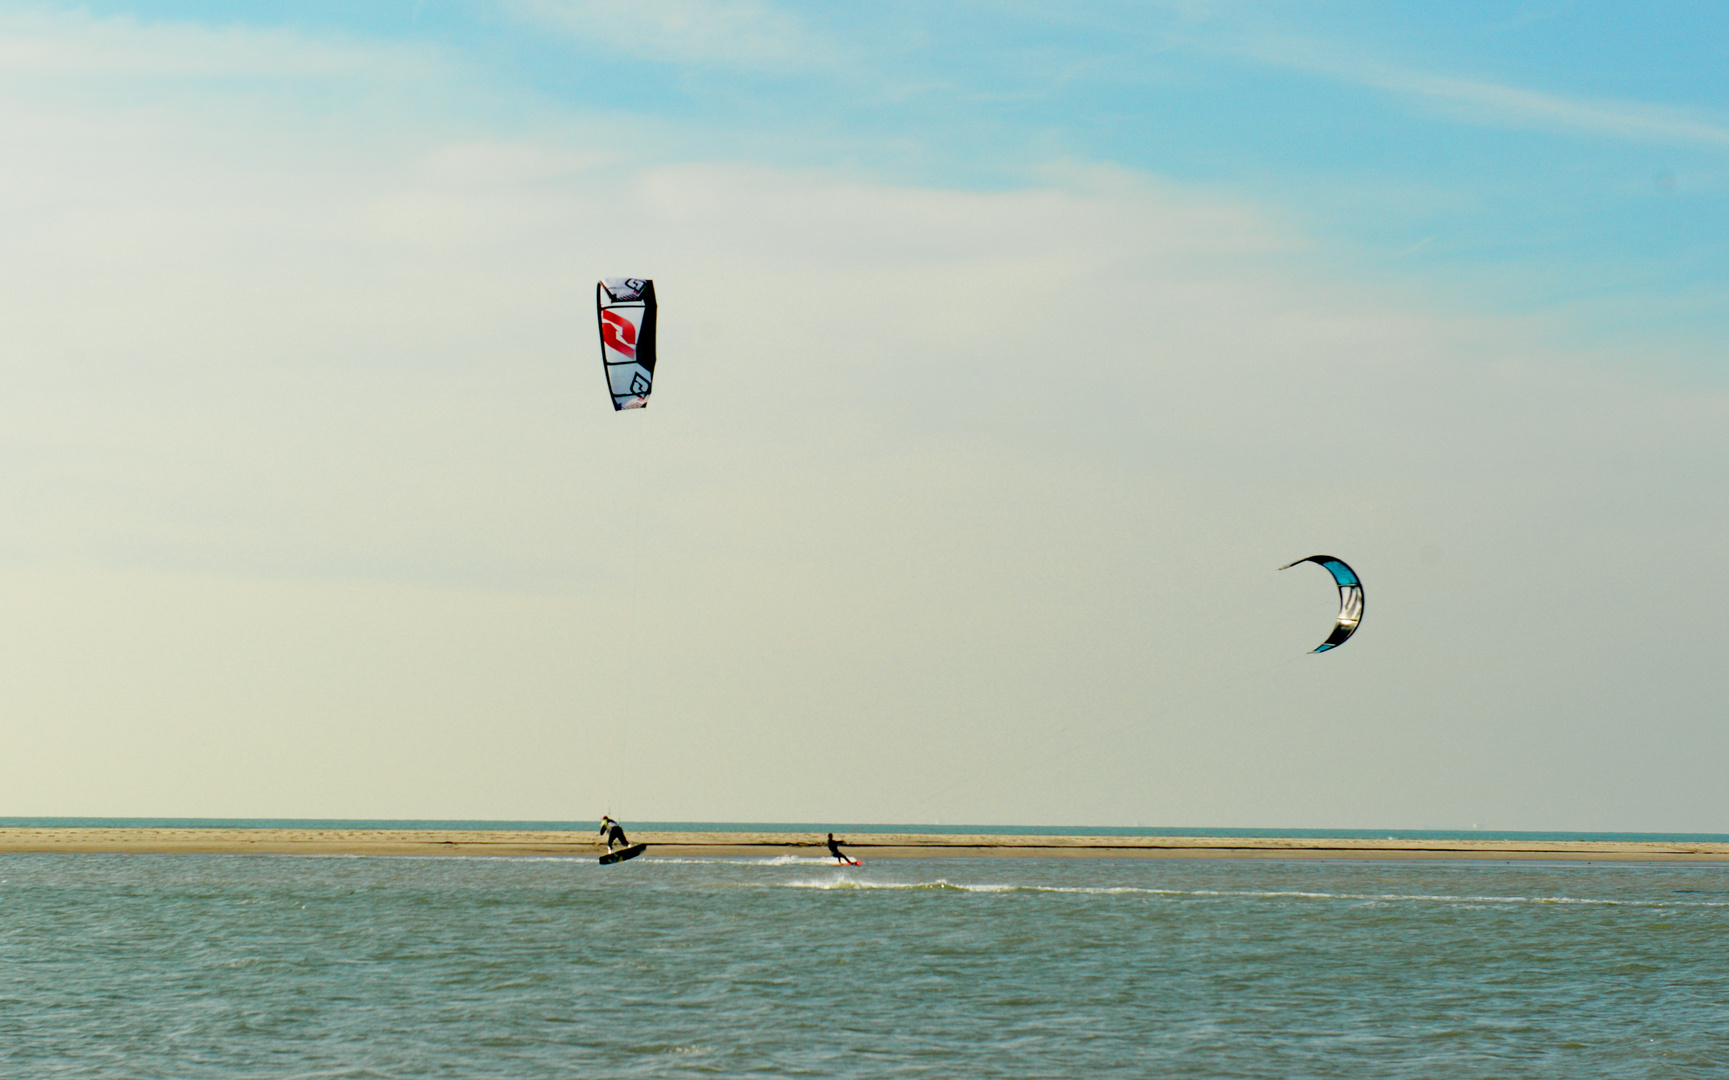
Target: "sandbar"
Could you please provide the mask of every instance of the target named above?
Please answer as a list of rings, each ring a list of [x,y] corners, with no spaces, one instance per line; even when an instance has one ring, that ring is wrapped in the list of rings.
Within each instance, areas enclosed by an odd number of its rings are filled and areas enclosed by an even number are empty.
[[[865,859],[938,857],[1289,858],[1530,860],[1729,863],[1729,843],[1600,840],[1398,839],[1271,837],[1212,837],[870,833],[841,838],[845,848]],[[0,853],[266,854],[420,856],[560,856],[592,858],[602,851],[593,833],[561,831],[360,830],[261,828],[92,828],[0,827]],[[824,836],[804,833],[631,832],[632,839],[650,845],[644,857],[729,857],[822,856]]]

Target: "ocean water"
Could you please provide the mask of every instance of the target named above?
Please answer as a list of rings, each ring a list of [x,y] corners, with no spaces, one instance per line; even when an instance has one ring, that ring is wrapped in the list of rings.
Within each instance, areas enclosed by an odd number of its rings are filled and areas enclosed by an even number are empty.
[[[845,870],[811,858],[640,860],[604,869],[589,859],[144,855],[0,855],[0,1077],[154,1078],[927,1077],[1729,1077],[1729,869],[1705,866],[1305,860],[1061,859],[874,860]]]

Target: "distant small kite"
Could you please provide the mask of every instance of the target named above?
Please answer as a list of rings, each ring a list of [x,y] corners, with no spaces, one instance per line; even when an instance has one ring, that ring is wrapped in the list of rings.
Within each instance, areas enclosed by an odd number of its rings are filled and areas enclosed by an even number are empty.
[[[613,278],[600,281],[597,286],[597,308],[603,360],[615,411],[645,407],[651,391],[656,359],[655,344],[657,306],[652,279]]]
[[[1318,563],[1331,573],[1338,586],[1340,597],[1340,608],[1335,626],[1327,639],[1312,652],[1318,653],[1336,648],[1350,638],[1360,624],[1364,609],[1364,591],[1360,580],[1350,566],[1338,559],[1330,556],[1316,555],[1288,564],[1279,570],[1287,569],[1305,562]]]

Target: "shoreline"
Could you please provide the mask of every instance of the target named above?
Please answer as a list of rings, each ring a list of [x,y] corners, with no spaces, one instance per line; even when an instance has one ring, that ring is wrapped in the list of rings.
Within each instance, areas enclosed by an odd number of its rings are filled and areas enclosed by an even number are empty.
[[[1729,865],[1729,842],[1682,842],[1461,840],[1271,837],[1231,837],[866,833],[840,843],[863,858],[1055,858],[1287,858],[1539,860],[1606,862],[1688,862]],[[549,831],[475,830],[81,827],[0,827],[0,854],[235,854],[509,856],[535,855],[593,859],[603,850],[593,834]],[[649,845],[643,857],[763,857],[823,854],[823,835],[804,833],[649,832],[632,832],[632,840]]]

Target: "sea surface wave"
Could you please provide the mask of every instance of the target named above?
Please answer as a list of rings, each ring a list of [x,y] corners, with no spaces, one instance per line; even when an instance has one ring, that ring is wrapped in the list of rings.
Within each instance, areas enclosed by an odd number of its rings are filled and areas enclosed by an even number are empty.
[[[979,859],[868,860],[862,868],[828,867],[810,859],[642,859],[606,868],[587,858],[0,854],[0,1076],[88,1078],[929,1076],[934,1077],[1714,1077],[1729,1074],[1721,944],[1729,934],[1729,869],[1715,866],[1313,860]]]

